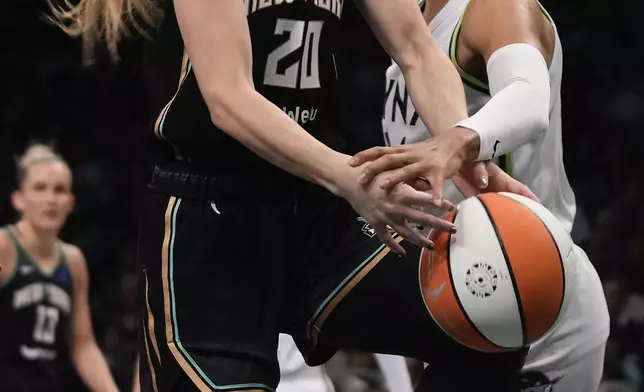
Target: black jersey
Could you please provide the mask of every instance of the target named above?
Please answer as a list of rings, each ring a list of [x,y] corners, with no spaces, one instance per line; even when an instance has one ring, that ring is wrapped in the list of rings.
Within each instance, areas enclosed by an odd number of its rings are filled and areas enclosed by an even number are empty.
[[[68,355],[69,332],[72,306],[72,276],[62,252],[57,266],[51,273],[44,273],[22,246],[11,228],[6,228],[5,232],[14,244],[16,259],[15,268],[10,278],[0,284],[0,390],[8,392],[21,392],[54,391],[61,390],[61,373],[66,366],[62,363]]]
[[[253,59],[253,77],[256,90],[280,108],[311,134],[334,149],[343,150],[345,142],[336,125],[335,94],[336,74],[334,49],[340,24],[343,0],[238,0],[245,5],[252,43]],[[186,55],[171,0],[165,2],[165,17],[154,40],[147,45],[146,56],[147,67],[155,70],[156,78],[151,82],[172,88],[153,86],[152,91],[165,91],[163,101],[156,97],[159,112],[154,125],[154,135],[167,152],[166,158],[188,161],[211,172],[271,170],[271,166],[213,124],[206,104],[200,93],[190,60]],[[252,106],[243,109],[252,113]]]

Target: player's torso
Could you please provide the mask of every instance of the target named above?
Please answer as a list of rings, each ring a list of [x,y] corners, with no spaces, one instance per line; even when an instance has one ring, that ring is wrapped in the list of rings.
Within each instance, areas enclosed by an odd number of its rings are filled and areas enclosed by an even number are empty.
[[[338,142],[336,135],[334,97],[336,78],[334,54],[342,9],[343,0],[243,0],[249,26],[253,53],[253,76],[255,89],[312,134],[324,142],[335,147]],[[173,148],[174,152],[179,158],[222,169],[237,169],[258,164],[261,160],[212,124],[208,109],[200,93],[190,61],[185,54],[174,15],[170,12],[161,26],[159,46],[164,44],[165,60],[174,63],[175,84],[168,98],[171,102],[160,111],[155,127],[155,135]],[[251,113],[253,108],[243,108]]]
[[[0,283],[0,348],[0,378],[5,385],[13,385],[14,381],[26,385],[43,385],[57,382],[58,376],[58,362],[67,355],[72,302],[72,276],[62,252],[56,268],[49,273],[42,270],[20,245],[14,246],[16,253],[15,263],[13,272],[9,278]],[[50,390],[55,390],[53,383]]]
[[[561,113],[560,92],[563,56],[560,41],[555,28],[555,45],[550,69],[551,89],[549,129],[541,137],[503,157],[498,162],[503,168],[532,189],[547,207],[559,217],[570,231],[575,211],[575,199],[565,174],[562,158],[561,131]],[[419,117],[407,92],[405,81],[400,68],[395,63],[387,70],[385,106],[383,116],[383,130],[386,143],[390,145],[407,144],[425,140],[430,136],[427,128]],[[491,98],[486,82],[477,79],[461,69],[457,60],[456,45],[463,15],[469,0],[450,0],[431,22],[429,28],[433,36],[458,69],[463,83],[469,115],[473,115],[485,105]],[[456,203],[463,198],[450,181],[446,188],[446,196]],[[543,13],[550,18],[544,8]]]

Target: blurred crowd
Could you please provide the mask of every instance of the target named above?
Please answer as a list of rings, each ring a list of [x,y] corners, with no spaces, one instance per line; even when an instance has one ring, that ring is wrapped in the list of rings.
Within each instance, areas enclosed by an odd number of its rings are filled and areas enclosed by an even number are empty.
[[[91,277],[92,316],[100,346],[104,349],[117,380],[124,389],[129,385],[136,348],[138,315],[135,301],[138,273],[136,262],[136,229],[141,190],[149,173],[144,147],[154,109],[148,105],[155,73],[141,63],[141,40],[126,41],[119,64],[111,64],[104,56],[88,67],[82,64],[79,44],[48,24],[43,15],[48,8],[44,0],[23,0],[5,3],[0,16],[0,69],[4,69],[0,104],[0,226],[15,219],[7,197],[15,185],[13,156],[21,152],[30,140],[54,141],[74,169],[77,204],[62,237],[82,248],[88,260]],[[564,153],[566,168],[577,197],[578,215],[573,235],[577,243],[586,249],[604,282],[613,324],[606,355],[604,391],[644,392],[644,152],[644,76],[638,54],[644,46],[644,30],[638,28],[644,14],[644,1],[553,0],[542,2],[556,20],[564,46]],[[345,125],[355,133],[378,135],[372,128],[378,126],[382,100],[350,99],[356,90],[371,91],[377,99],[379,89],[385,86],[382,72],[389,62],[357,12],[347,0],[344,21],[347,32],[339,75],[345,86],[339,101],[351,104],[354,112],[375,114],[368,120],[346,118]],[[362,386],[347,387],[353,391],[378,388],[378,377],[373,375],[371,361],[355,355],[350,360],[361,370]],[[379,142],[361,139],[364,146]]]

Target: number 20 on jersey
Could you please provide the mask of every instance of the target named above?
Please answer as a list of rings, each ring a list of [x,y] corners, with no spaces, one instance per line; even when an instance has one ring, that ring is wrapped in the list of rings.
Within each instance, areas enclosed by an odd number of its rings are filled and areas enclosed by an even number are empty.
[[[320,37],[324,21],[306,21],[286,19],[277,19],[274,35],[289,35],[288,40],[279,46],[268,55],[264,76],[264,84],[279,87],[295,89],[312,89],[321,87],[319,73],[319,49]],[[278,72],[278,63],[290,54],[303,47],[302,57],[289,66],[282,72]]]

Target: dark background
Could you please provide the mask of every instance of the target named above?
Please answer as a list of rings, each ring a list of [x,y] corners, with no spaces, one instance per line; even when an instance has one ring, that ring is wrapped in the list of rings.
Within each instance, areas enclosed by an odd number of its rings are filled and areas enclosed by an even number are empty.
[[[122,387],[128,389],[136,342],[136,228],[141,190],[148,176],[143,143],[157,108],[147,107],[154,90],[146,89],[143,80],[153,81],[153,70],[142,69],[141,40],[130,39],[123,45],[121,63],[111,64],[104,55],[92,66],[82,66],[79,43],[43,21],[47,6],[44,0],[17,0],[4,2],[0,17],[0,175],[0,226],[15,220],[8,198],[15,184],[13,159],[32,140],[53,141],[74,170],[78,203],[61,237],[83,248],[90,267],[93,321],[97,337]],[[576,241],[586,249],[605,283],[614,323],[607,359],[606,380],[627,381],[641,390],[633,380],[641,376],[642,329],[640,325],[644,305],[637,302],[644,286],[644,127],[644,77],[641,52],[644,47],[644,1],[567,0],[542,2],[556,21],[563,42],[565,63],[563,93],[565,166],[579,202],[578,221],[574,233]],[[347,34],[339,58],[343,89],[339,91],[339,102],[350,109],[342,113],[345,126],[356,135],[377,135],[382,88],[384,84],[382,71],[388,62],[349,0],[344,13]],[[362,139],[366,147],[378,140]],[[356,93],[357,88],[373,93]]]

